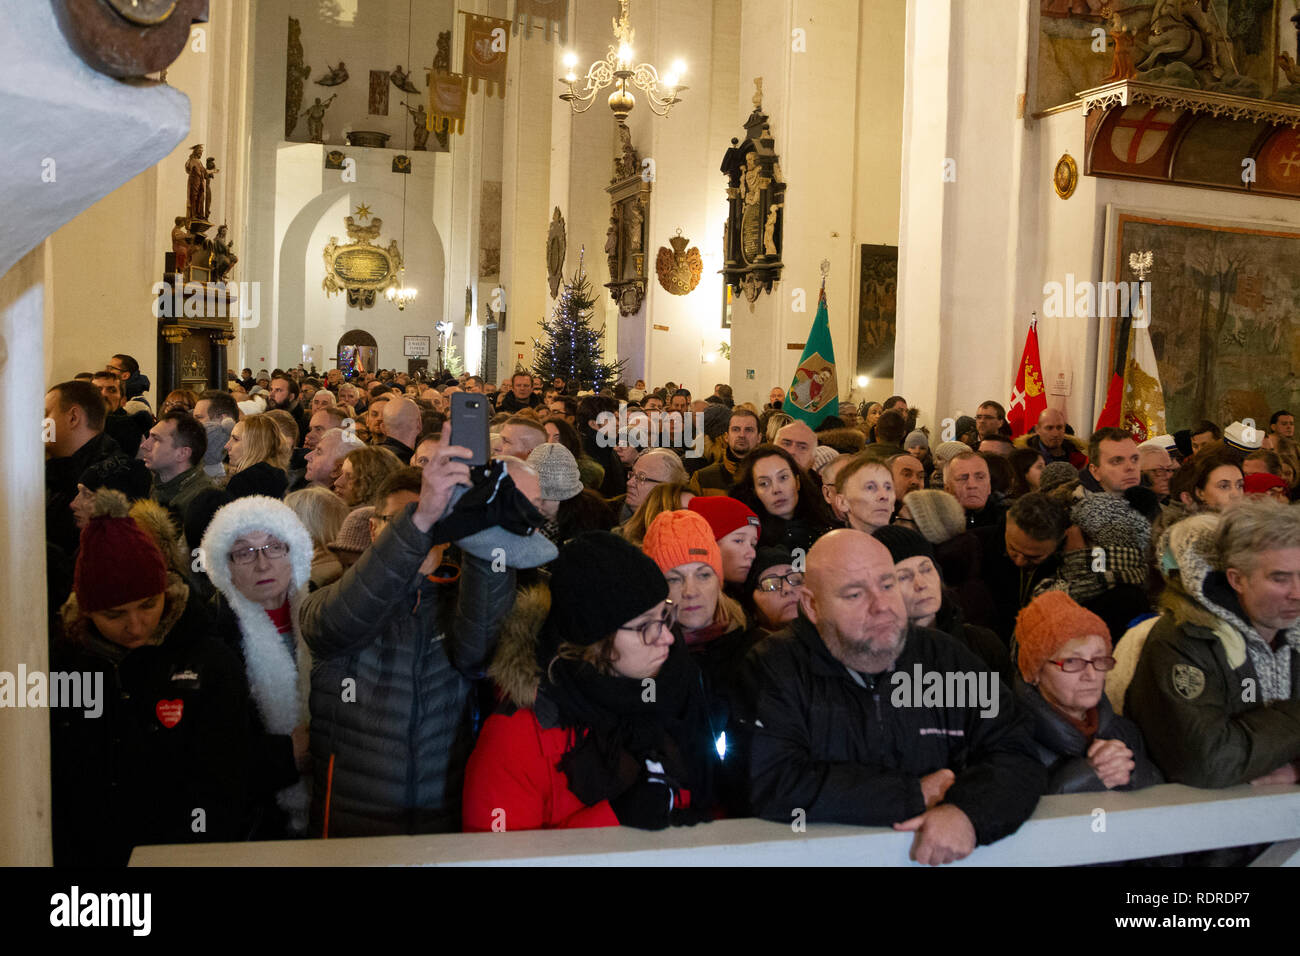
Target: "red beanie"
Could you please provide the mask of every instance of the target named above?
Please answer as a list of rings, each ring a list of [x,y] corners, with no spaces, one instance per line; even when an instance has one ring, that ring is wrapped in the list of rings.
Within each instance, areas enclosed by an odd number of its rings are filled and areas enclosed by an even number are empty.
[[[1052,590],[1040,595],[1019,612],[1015,629],[1015,636],[1018,646],[1018,665],[1025,682],[1035,680],[1041,667],[1057,653],[1062,646],[1076,638],[1098,635],[1104,640],[1108,654],[1112,647],[1109,629],[1100,617],[1080,606],[1063,591]]]
[[[760,529],[760,519],[748,506],[736,499],[724,496],[696,496],[688,504],[689,510],[701,515],[711,527],[715,540],[720,540],[740,528],[750,526]]]
[[[721,553],[708,522],[701,516],[689,510],[674,510],[660,513],[651,523],[644,538],[642,549],[659,567],[665,574],[674,568],[690,563],[699,562],[710,565],[720,579],[723,575]]]
[[[80,545],[74,572],[74,589],[81,613],[98,612],[163,593],[167,586],[166,569],[163,557],[157,546],[131,517],[103,516],[92,518],[81,534]]]
[[[1290,489],[1283,478],[1267,473],[1260,472],[1245,476],[1244,483],[1245,494],[1252,495],[1266,494],[1274,488]]]

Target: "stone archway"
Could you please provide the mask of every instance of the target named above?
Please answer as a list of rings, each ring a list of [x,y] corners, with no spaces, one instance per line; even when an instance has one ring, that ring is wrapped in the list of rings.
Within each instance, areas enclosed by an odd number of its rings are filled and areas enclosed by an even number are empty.
[[[338,340],[336,351],[338,366],[349,379],[361,372],[378,373],[378,345],[374,336],[364,330],[356,329],[347,332]]]

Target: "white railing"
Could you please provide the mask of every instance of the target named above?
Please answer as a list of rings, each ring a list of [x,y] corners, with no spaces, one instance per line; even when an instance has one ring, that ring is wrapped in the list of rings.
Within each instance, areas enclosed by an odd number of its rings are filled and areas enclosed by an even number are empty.
[[[561,865],[570,866],[766,866],[911,865],[908,854],[914,835],[880,828],[811,824],[798,833],[793,825],[750,819],[735,819],[657,832],[618,827],[566,830],[140,847],[132,855],[131,866]],[[1225,790],[1202,790],[1170,784],[1131,793],[1096,793],[1045,797],[1017,833],[992,845],[980,847],[959,866],[1061,866],[1111,862],[1251,844],[1275,844],[1260,862],[1269,865],[1300,865],[1300,786],[1239,787]]]

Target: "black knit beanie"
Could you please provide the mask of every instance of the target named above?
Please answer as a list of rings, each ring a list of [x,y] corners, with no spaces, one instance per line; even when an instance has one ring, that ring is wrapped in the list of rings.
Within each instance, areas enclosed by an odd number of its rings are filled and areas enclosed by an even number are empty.
[[[756,589],[764,571],[774,566],[786,564],[793,564],[793,556],[789,548],[774,546],[765,546],[758,549],[744,585],[744,594],[748,596]]]
[[[622,625],[646,612],[668,597],[668,587],[664,576],[654,561],[629,542],[609,532],[593,531],[577,535],[564,545],[550,567],[551,610],[547,628],[552,640],[590,646],[606,638]]]
[[[928,540],[917,531],[896,525],[887,525],[877,529],[872,535],[889,550],[895,564],[912,557],[925,556],[937,563],[935,550]]]

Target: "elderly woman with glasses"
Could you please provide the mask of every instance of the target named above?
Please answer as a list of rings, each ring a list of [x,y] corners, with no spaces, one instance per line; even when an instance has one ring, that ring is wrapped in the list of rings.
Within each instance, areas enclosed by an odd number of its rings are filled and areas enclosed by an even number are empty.
[[[1100,617],[1081,607],[1062,591],[1049,591],[1032,600],[1017,616],[1014,652],[1019,672],[1013,681],[1016,696],[1034,718],[1034,739],[1039,758],[1049,771],[1047,794],[1112,790],[1134,790],[1163,782],[1163,777],[1147,755],[1141,732],[1131,720],[1115,714],[1104,692],[1106,673],[1116,666],[1108,628]]]
[[[766,635],[780,631],[797,617],[804,577],[803,571],[795,571],[794,558],[789,548],[769,547],[758,548],[744,586],[745,604],[753,625],[749,633],[755,642]]]
[[[667,583],[654,562],[631,544],[607,532],[593,531],[571,538],[551,565],[550,585],[522,593],[490,670],[503,703],[486,721],[467,767],[463,806],[465,831],[498,831],[623,825],[652,830],[711,820],[722,727],[710,717],[710,703],[694,659],[674,633],[674,612]]]
[[[308,702],[311,659],[299,629],[299,607],[308,590],[313,556],[312,536],[290,507],[277,499],[256,495],[237,499],[218,510],[201,539],[200,555],[206,574],[217,591],[216,629],[241,659],[249,682],[251,741],[249,785],[252,814],[246,833],[252,839],[278,839],[306,834],[310,797],[308,786]]]

